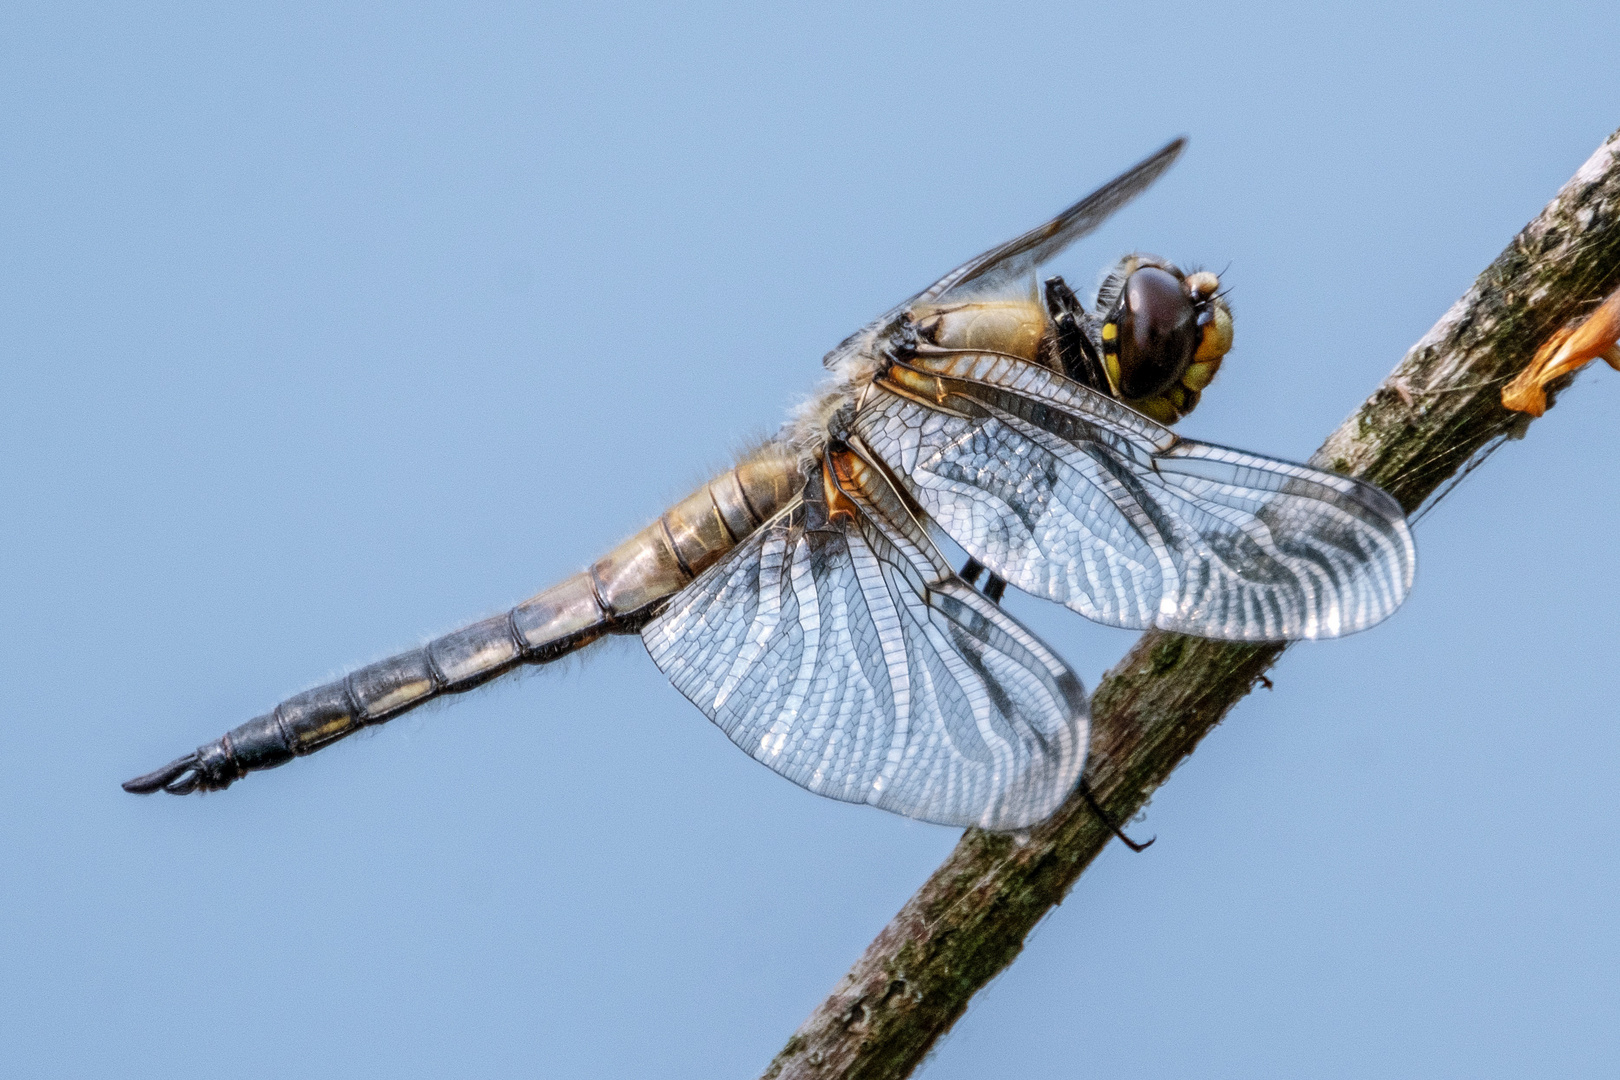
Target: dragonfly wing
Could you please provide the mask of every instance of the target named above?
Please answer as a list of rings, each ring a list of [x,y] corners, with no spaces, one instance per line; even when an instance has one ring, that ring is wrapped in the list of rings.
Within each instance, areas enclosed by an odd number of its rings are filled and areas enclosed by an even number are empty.
[[[1080,682],[1044,643],[954,575],[879,472],[850,452],[830,453],[808,479],[804,495],[694,582],[642,633],[649,653],[675,685],[752,757],[813,792],[943,824],[1005,829],[1024,827],[1047,817],[1070,792],[1084,763],[1089,720]]]
[[[1023,287],[1022,279],[1031,278],[1034,270],[1060,253],[1064,248],[1095,230],[1115,212],[1147,188],[1177,159],[1186,142],[1178,138],[1047,222],[960,265],[928,287],[849,336],[823,358],[824,367],[835,369],[842,360],[868,347],[872,336],[905,312],[942,303],[1010,294]]]
[[[1047,222],[984,253],[951,271],[913,299],[913,303],[938,303],[949,294],[953,300],[972,294],[996,292],[1027,276],[1072,243],[1097,229],[1106,219],[1152,184],[1178,157],[1186,142],[1178,138]]]
[[[927,514],[974,558],[1019,589],[1059,602],[1096,621],[1129,628],[1155,627],[1219,639],[1258,641],[1341,636],[1374,625],[1397,609],[1411,586],[1416,552],[1400,505],[1380,489],[1330,472],[1184,439],[1118,403],[1037,365],[999,354],[951,353],[925,356],[881,380],[854,423],[861,440],[891,467]]]

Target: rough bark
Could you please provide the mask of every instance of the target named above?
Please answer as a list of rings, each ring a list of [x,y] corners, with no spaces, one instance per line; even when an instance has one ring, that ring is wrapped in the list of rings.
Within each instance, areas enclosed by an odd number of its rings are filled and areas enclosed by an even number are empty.
[[[1531,418],[1502,408],[1501,387],[1525,366],[1544,340],[1620,285],[1620,134],[1617,130],[1409,353],[1376,391],[1324,443],[1312,463],[1379,484],[1414,513],[1450,478],[1466,472],[1505,437],[1523,436]],[[887,926],[785,1046],[764,1074],[767,1080],[906,1077],[965,1010],[972,996],[1017,957],[1029,932],[1067,892],[1112,836],[1076,794],[1048,821],[1022,835],[971,831]],[[1226,644],[1155,631],[1146,633],[1102,681],[1092,700],[1093,730],[1086,778],[1100,803],[1116,820],[1127,821],[1282,654],[1285,644]]]

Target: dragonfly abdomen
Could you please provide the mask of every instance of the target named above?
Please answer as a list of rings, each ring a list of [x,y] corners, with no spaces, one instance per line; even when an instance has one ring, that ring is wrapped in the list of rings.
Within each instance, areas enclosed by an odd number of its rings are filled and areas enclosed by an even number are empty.
[[[123,784],[130,792],[221,790],[250,772],[271,768],[310,753],[370,725],[382,723],[439,696],[467,691],[524,664],[545,664],[589,644],[608,633],[638,633],[674,595],[777,512],[799,491],[797,461],[773,446],[710,481],[589,567],[508,611],[437,638],[421,648],[371,664],[334,681],[289,698],[272,710],[159,770]]]
[[[797,495],[802,483],[795,458],[774,444],[712,480],[668,510],[659,519],[614,549],[586,571],[615,629],[637,633],[662,607],[664,602],[748,536]]]

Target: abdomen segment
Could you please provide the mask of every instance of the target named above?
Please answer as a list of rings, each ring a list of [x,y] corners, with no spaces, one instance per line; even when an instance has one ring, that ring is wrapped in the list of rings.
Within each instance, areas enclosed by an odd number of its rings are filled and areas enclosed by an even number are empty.
[[[163,789],[175,794],[222,789],[252,771],[271,768],[312,752],[366,726],[384,722],[439,696],[467,691],[524,664],[543,664],[587,645],[608,633],[638,633],[675,594],[788,503],[800,483],[795,459],[773,445],[706,484],[588,568],[505,613],[454,631],[419,648],[358,669],[341,679],[291,697],[272,710],[157,771],[124,783],[125,790],[142,795]]]

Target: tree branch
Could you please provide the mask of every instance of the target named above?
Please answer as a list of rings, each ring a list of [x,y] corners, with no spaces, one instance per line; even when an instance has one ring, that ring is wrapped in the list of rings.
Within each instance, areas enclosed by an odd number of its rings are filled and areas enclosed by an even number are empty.
[[[1464,475],[1506,437],[1523,437],[1531,418],[1502,408],[1500,388],[1526,365],[1541,343],[1620,284],[1620,132],[1615,132],[1411,351],[1369,399],[1328,438],[1311,462],[1383,486],[1412,514],[1451,477]],[[968,831],[953,852],[892,920],[770,1064],[765,1080],[906,1077],[965,1010],[972,995],[1014,960],[1033,926],[1062,898],[1113,835],[1076,792],[1052,818],[1022,835]],[[1102,807],[1118,821],[1128,820],[1280,656],[1286,644],[1230,644],[1151,630],[1105,678],[1092,699],[1092,736],[1086,779]]]

